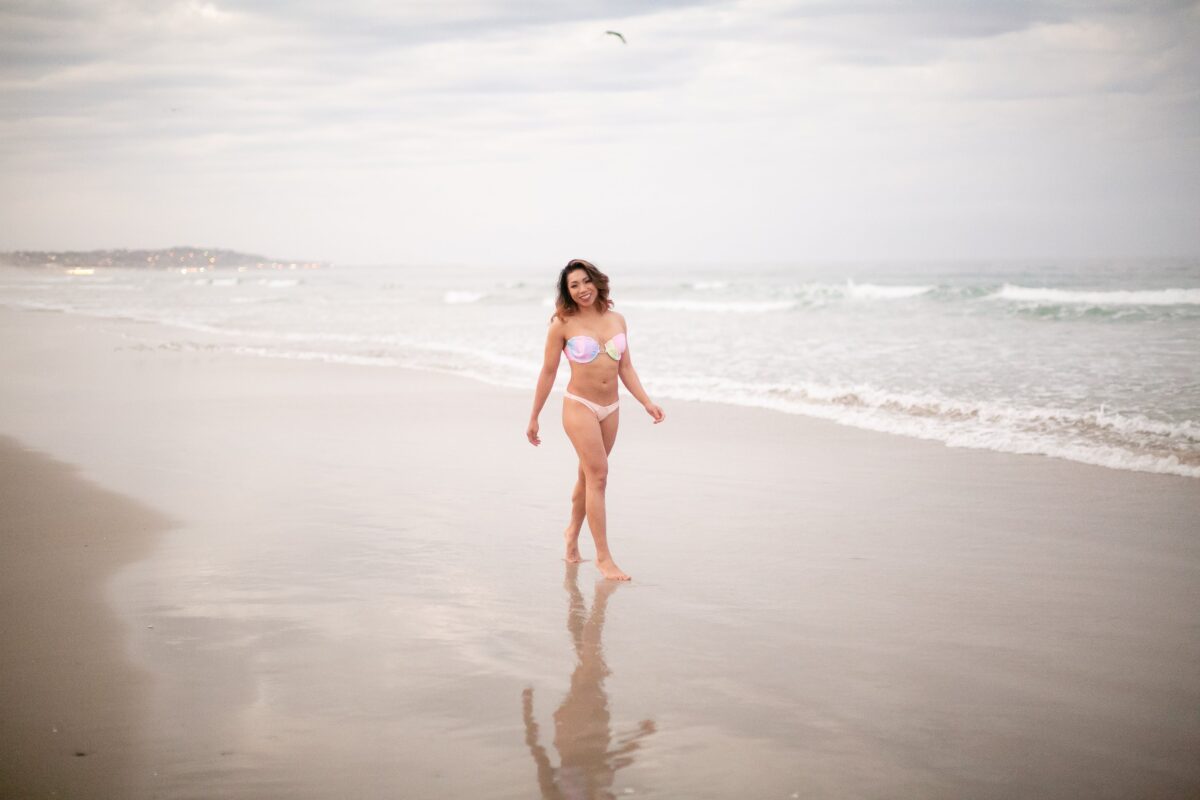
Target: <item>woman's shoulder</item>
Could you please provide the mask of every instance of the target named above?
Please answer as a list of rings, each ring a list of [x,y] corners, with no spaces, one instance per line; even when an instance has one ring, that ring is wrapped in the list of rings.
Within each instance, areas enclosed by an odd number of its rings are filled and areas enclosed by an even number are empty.
[[[615,318],[621,325],[622,329],[626,329],[626,320],[624,316],[620,313],[610,308],[607,313]]]

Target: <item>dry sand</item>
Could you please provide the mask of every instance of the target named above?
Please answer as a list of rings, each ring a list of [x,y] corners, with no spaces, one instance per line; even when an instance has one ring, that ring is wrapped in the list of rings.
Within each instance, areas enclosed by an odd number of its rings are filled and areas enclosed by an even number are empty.
[[[668,423],[656,426],[628,404],[610,475],[610,541],[632,585],[597,584],[592,563],[573,573],[558,559],[574,464],[552,400],[542,418],[544,446],[534,450],[522,438],[531,393],[402,370],[248,358],[173,340],[167,328],[0,309],[0,432],[80,470],[7,446],[5,499],[0,521],[5,539],[3,733],[6,785],[77,786],[83,758],[45,731],[45,708],[77,706],[78,745],[108,760],[77,796],[165,797],[890,797],[1196,797],[1200,792],[1200,494],[1195,480],[1115,471],[1043,458],[961,450],[764,411],[666,401]],[[120,539],[103,558],[80,557],[77,547],[105,530]],[[71,525],[49,498],[68,495],[89,524]],[[69,658],[88,659],[95,680],[80,683]],[[35,675],[12,664],[58,663]]]
[[[131,790],[127,779],[139,765],[132,733],[142,724],[150,676],[127,662],[123,646],[127,636],[126,625],[111,611],[101,588],[116,569],[148,554],[155,536],[170,523],[161,515],[83,480],[68,466],[26,450],[7,437],[0,437],[0,629],[3,643],[0,664],[0,797],[120,797]]]

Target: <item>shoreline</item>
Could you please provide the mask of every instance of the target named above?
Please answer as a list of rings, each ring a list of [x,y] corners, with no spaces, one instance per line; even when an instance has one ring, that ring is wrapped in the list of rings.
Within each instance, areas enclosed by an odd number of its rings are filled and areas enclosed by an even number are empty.
[[[153,679],[153,692],[105,704],[116,728],[128,730],[129,797],[395,796],[517,798],[578,779],[644,796],[981,797],[1188,797],[1200,790],[1200,724],[1186,712],[1200,700],[1198,608],[1200,502],[1191,479],[942,445],[763,410],[684,402],[671,403],[666,424],[654,427],[635,405],[623,420],[609,480],[610,542],[633,584],[600,591],[591,562],[564,576],[561,535],[576,464],[551,402],[542,414],[543,447],[523,441],[530,392],[493,387],[465,377],[324,363],[241,358],[215,348],[178,349],[152,325],[0,310],[1,355],[0,432],[78,466],[77,475],[174,520],[107,584],[119,627],[96,634]],[[619,769],[589,742],[638,744]],[[5,605],[6,626],[26,620],[27,605]],[[26,724],[36,726],[40,697],[28,697]]]
[[[1047,442],[1028,432],[997,431],[1006,442],[978,443],[979,431],[929,430],[920,416],[897,419],[879,419],[868,415],[846,419],[846,410],[858,404],[856,389],[847,387],[845,404],[837,398],[823,402],[765,398],[733,399],[718,397],[699,397],[668,390],[657,395],[669,402],[695,403],[739,409],[760,410],[908,440],[935,443],[946,448],[1038,457],[1117,471],[1200,480],[1200,464],[1181,460],[1176,456],[1137,454],[1127,449]],[[155,326],[165,331],[179,329],[206,340],[186,345],[184,349],[214,347],[233,357],[298,362],[319,362],[332,365],[395,369],[416,373],[463,379],[501,390],[529,391],[521,384],[472,371],[402,363],[390,356],[356,355],[317,351],[296,350],[269,352],[263,347],[230,344],[226,334],[156,319],[98,314],[52,306],[0,306],[0,312],[16,314],[57,314],[98,325]],[[984,403],[962,414],[985,417],[1000,412],[1004,404]],[[1104,426],[1104,406],[1093,414],[1075,415],[1079,424]],[[945,398],[905,398],[905,404],[926,403],[953,408],[955,401]],[[1136,425],[1160,425],[1156,421],[1137,415]],[[551,391],[558,395],[564,390],[558,385]],[[622,387],[621,397],[632,399]]]

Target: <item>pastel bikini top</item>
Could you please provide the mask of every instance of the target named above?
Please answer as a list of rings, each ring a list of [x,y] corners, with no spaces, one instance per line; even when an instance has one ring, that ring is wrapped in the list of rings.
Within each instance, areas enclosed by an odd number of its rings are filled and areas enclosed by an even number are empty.
[[[564,353],[569,360],[578,363],[589,363],[596,359],[602,350],[615,361],[619,361],[626,348],[626,337],[625,333],[619,333],[601,347],[600,343],[595,339],[589,336],[577,336],[567,339],[564,349]]]

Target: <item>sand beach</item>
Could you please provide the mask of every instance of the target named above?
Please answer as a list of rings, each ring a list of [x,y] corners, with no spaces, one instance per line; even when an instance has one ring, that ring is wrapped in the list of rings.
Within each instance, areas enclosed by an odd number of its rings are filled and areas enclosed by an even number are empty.
[[[1191,798],[1200,791],[1200,486],[1194,478],[1115,470],[1044,457],[962,449],[765,410],[663,400],[669,421],[655,427],[634,403],[625,407],[609,482],[609,539],[632,584],[601,582],[591,562],[571,569],[560,559],[575,458],[558,422],[557,394],[543,413],[540,449],[523,440],[531,393],[435,372],[236,355],[142,322],[0,308],[0,631],[0,792],[6,797],[179,798],[473,797],[844,798]]]

